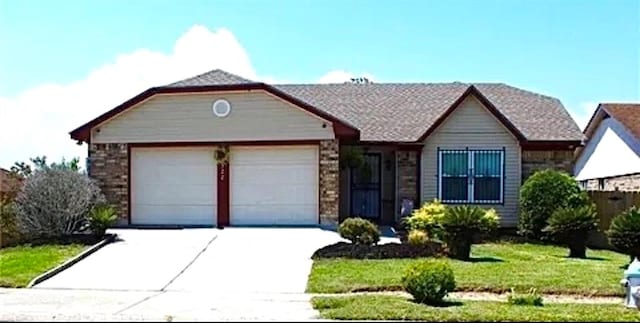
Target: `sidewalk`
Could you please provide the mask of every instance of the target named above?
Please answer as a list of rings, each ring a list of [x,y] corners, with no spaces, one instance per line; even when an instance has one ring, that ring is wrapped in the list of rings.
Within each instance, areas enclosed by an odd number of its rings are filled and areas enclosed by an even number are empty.
[[[256,321],[260,320],[273,321],[312,321],[317,319],[318,313],[310,307],[310,295],[302,294],[226,294],[183,292],[106,291],[88,290],[33,289],[0,289],[0,321],[240,321]]]

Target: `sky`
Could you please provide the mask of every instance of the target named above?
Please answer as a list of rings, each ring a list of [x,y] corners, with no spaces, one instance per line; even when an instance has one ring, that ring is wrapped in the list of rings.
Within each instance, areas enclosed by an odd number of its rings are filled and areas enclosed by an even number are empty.
[[[16,161],[25,161],[34,156],[46,155],[51,160],[86,156],[87,145],[78,145],[68,137],[70,131],[150,87],[161,85],[218,68],[255,80],[274,83],[344,82],[352,77],[365,76],[376,82],[500,82],[559,98],[580,127],[584,126],[599,102],[640,102],[640,0],[459,0],[445,1],[423,0],[321,0],[205,0],[144,0],[42,1],[0,0],[0,167],[8,168]]]

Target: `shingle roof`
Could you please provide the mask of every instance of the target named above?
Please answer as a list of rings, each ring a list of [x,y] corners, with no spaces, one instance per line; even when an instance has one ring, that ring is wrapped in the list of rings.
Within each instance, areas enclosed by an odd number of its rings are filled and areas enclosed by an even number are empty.
[[[274,85],[279,89],[356,126],[361,130],[361,140],[370,141],[415,141],[473,84],[528,140],[543,141],[579,141],[583,138],[580,129],[563,106],[557,99],[498,83],[455,83],[371,84],[318,84],[296,85]]]
[[[522,133],[527,140],[536,141],[581,141],[583,137],[582,132],[558,99],[513,87],[502,83],[455,83],[379,83],[357,84],[348,83],[340,84],[296,84],[272,85],[277,89],[358,128],[361,132],[360,139],[366,141],[415,142],[472,84],[496,107],[496,109]],[[217,69],[164,86],[169,88],[233,84],[250,84],[254,82],[221,70]]]
[[[619,122],[632,134],[637,138],[640,139],[640,103],[604,103],[600,105],[610,116],[614,118]]]
[[[169,84],[163,87],[169,87],[173,88],[180,87],[202,86],[215,85],[223,85],[246,84],[257,83],[255,82],[238,76],[219,69],[215,69],[196,76],[182,80]]]

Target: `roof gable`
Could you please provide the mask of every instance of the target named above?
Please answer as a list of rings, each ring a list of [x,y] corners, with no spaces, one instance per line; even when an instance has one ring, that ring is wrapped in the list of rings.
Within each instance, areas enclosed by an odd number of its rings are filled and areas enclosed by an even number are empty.
[[[452,104],[444,113],[440,115],[418,140],[423,141],[445,121],[464,101],[468,97],[472,96],[479,100],[486,109],[520,142],[524,142],[526,139],[522,133],[485,97],[475,86],[471,85]]]

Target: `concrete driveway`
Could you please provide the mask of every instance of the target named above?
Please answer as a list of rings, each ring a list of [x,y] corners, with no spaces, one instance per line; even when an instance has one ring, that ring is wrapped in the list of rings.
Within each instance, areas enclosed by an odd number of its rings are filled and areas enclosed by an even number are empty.
[[[216,237],[219,230],[215,229],[169,229],[163,230],[121,229],[108,231],[118,235],[119,241],[109,244],[71,267],[34,287],[39,288],[112,290],[146,291],[161,291],[186,268]]]
[[[184,273],[168,286],[166,290],[181,291],[212,291],[228,293],[304,293],[312,263],[311,256],[315,250],[341,240],[337,233],[317,228],[234,228],[221,229],[217,238]]]

